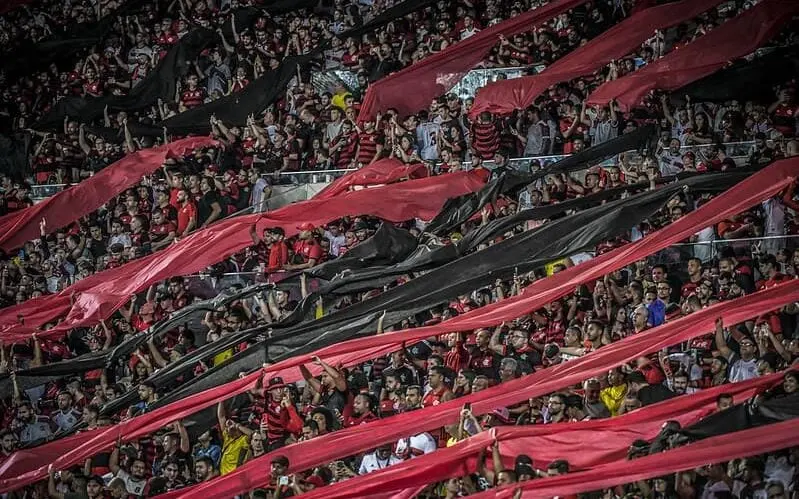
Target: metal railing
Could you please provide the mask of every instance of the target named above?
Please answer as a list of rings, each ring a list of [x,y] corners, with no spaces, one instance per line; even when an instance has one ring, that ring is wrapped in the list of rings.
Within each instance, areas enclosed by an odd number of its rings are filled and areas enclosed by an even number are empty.
[[[509,159],[509,165],[513,168],[525,172],[535,172],[568,157],[570,155],[546,155]],[[746,141],[723,144],[726,150],[725,154],[733,159],[739,166],[748,159],[755,144],[754,141]],[[692,152],[696,155],[696,162],[698,163],[708,158],[714,145],[708,144],[706,145],[698,145],[684,146],[680,148],[681,153]],[[628,151],[624,153],[629,164],[639,166],[645,157],[636,151]],[[605,167],[617,165],[617,156],[603,161],[597,164]],[[493,161],[484,161],[483,165],[490,168],[495,165]],[[462,164],[467,167],[472,166],[469,161]]]
[[[297,171],[295,172],[282,172],[278,174],[276,179],[274,174],[263,174],[264,179],[270,177],[276,180],[276,184],[282,185],[289,184],[328,183],[357,169],[333,169],[331,170]],[[72,184],[36,184],[31,186],[31,198],[35,203],[42,200],[64,190],[64,188]]]
[[[319,183],[328,183],[357,169],[333,169],[325,170],[282,172],[277,175],[276,183],[280,185],[293,184],[297,185]],[[569,156],[567,155],[548,155],[510,159],[509,163],[511,167],[523,172],[533,172],[557,162]],[[739,166],[747,160],[754,146],[754,141],[725,143],[726,155],[736,161]],[[37,202],[62,190],[69,184],[43,184],[39,185],[32,185],[32,199]],[[695,152],[697,164],[706,159],[710,150],[714,147],[712,144],[704,145],[682,146],[681,152]],[[639,165],[644,158],[634,150],[626,153],[628,161],[633,165]],[[616,162],[616,157],[598,163],[603,166],[613,166]],[[489,168],[495,165],[492,161],[484,161],[484,165]],[[467,168],[471,167],[471,162],[464,162],[463,166]],[[265,174],[262,176],[276,178],[271,174]]]
[[[782,249],[792,250],[799,247],[799,235],[778,235],[776,236],[763,236],[746,238],[726,239],[716,239],[701,241],[678,243],[664,249],[649,257],[648,261],[652,264],[656,263],[670,265],[687,261],[688,258],[698,258],[703,262],[718,260],[727,248],[731,248],[735,251],[741,251],[752,252],[752,247],[757,246],[757,252],[773,254]]]

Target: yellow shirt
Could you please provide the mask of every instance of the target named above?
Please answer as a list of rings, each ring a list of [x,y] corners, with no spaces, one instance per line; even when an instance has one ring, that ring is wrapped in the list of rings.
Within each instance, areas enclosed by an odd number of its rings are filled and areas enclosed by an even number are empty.
[[[233,349],[230,349],[223,351],[216,355],[212,359],[212,363],[211,367],[215,367],[230,359],[233,355]]]
[[[627,384],[621,384],[623,385],[607,387],[601,390],[600,395],[600,399],[609,410],[612,416],[616,416],[624,401],[627,390]]]
[[[249,449],[249,438],[243,434],[234,439],[225,431],[223,431],[223,443],[220,461],[220,474],[224,475],[233,471],[244,462]]]
[[[545,267],[546,275],[549,276],[553,275],[555,266],[560,265],[564,265],[566,264],[566,260],[567,259],[563,258],[549,263],[545,265]]]
[[[334,95],[331,99],[331,104],[334,106],[340,108],[343,112],[346,108],[345,99],[346,97],[352,95],[349,93],[344,93],[342,94],[338,94]]]

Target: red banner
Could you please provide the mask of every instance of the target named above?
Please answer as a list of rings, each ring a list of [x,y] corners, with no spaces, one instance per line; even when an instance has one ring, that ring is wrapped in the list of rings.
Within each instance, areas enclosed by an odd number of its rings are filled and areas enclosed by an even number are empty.
[[[264,484],[268,478],[262,471],[277,454],[287,456],[296,472],[372,449],[380,444],[394,442],[413,434],[438,428],[457,420],[463,404],[470,403],[475,414],[486,414],[498,407],[506,407],[574,385],[590,377],[601,375],[611,368],[664,348],[713,331],[716,318],[723,317],[727,324],[736,324],[760,315],[763,311],[776,309],[799,298],[799,280],[791,280],[786,283],[734,301],[723,302],[656,328],[626,338],[587,355],[481,391],[452,401],[345,429],[274,451],[249,462],[221,478],[167,494],[168,499],[189,499],[198,495],[207,499],[230,497]],[[443,322],[435,334],[454,329]],[[329,358],[318,352],[319,356],[334,365],[337,357]],[[388,333],[374,338],[393,336],[399,333]],[[410,344],[413,340],[406,334],[401,334]],[[290,377],[285,381],[294,382],[298,377]],[[271,376],[274,372],[271,367],[267,369]],[[518,317],[517,313],[506,320]]]
[[[113,198],[139,182],[144,176],[152,173],[161,167],[167,157],[179,157],[194,149],[213,145],[217,142],[207,137],[182,139],[159,147],[135,152],[108,166],[92,177],[50,197],[31,207],[3,216],[0,220],[0,247],[7,251],[21,247],[25,242],[40,238],[39,222],[45,217],[47,224],[47,232],[51,233],[76,221],[80,218],[96,210]]]
[[[409,343],[455,330],[465,330],[492,326],[521,316],[573,291],[577,285],[591,281],[660,250],[728,217],[773,196],[789,185],[799,169],[799,157],[776,162],[745,180],[695,211],[643,239],[534,283],[520,295],[459,316],[436,326],[394,332],[349,341],[326,348],[314,353],[332,364],[350,366],[397,350],[404,341]],[[381,431],[385,442],[396,440],[406,434],[442,426],[457,417],[461,402],[471,402],[476,413],[486,413],[499,406],[508,406],[531,397],[543,395],[577,382],[645,353],[679,342],[712,329],[715,318],[722,314],[729,323],[736,323],[799,298],[799,279],[732,302],[726,302],[606,347],[589,355],[458,400],[418,412],[401,415],[375,422],[364,428],[355,427],[335,433],[335,448],[343,455],[357,454],[363,446],[376,445],[378,438],[368,430]],[[125,440],[145,435],[137,429],[155,420],[163,425],[177,418],[174,414],[190,414],[210,405],[208,393],[219,393],[222,399],[231,397],[253,386],[261,373],[254,373],[246,378],[191,397],[131,420],[136,423],[113,432],[90,432],[74,437],[65,447],[60,440],[37,448],[36,456],[60,456],[55,465],[62,468],[81,462],[103,448],[111,446],[120,436]],[[19,466],[0,465],[0,490],[10,490],[45,477],[47,459],[42,458]],[[264,475],[259,467],[264,457],[214,482],[214,489],[230,496],[236,495],[244,485],[254,483]],[[282,375],[289,383],[300,379],[298,365],[311,363],[311,354],[275,364],[266,371],[271,375]],[[360,193],[400,187],[423,180],[343,195],[333,200],[344,200]],[[299,444],[282,450],[306,448]],[[326,442],[322,436],[314,445]]]
[[[537,75],[492,82],[478,90],[470,114],[473,118],[483,111],[506,115],[517,109],[523,109],[533,104],[536,98],[553,85],[579,77],[589,75],[614,60],[620,59],[635,50],[657,30],[661,30],[688,21],[718,4],[724,0],[683,0],[675,3],[644,9],[606,31],[602,34],[558,60]]]
[[[775,36],[794,15],[799,14],[799,2],[792,0],[764,0],[757,5],[709,32],[683,48],[674,51],[641,69],[619,79],[604,83],[588,97],[587,103],[593,105],[605,105],[615,98],[621,110],[626,111],[641,104],[646,94],[654,89],[672,91],[705,77],[723,68],[731,61],[749,54]]]
[[[385,158],[337,179],[315,195],[313,199],[327,199],[348,191],[355,187],[372,187],[396,182],[405,179],[410,179],[426,177],[428,173],[427,167],[421,163],[407,165],[394,158]]]
[[[715,410],[717,396],[724,393],[734,397],[737,404],[780,382],[783,377],[781,372],[769,376],[717,387],[652,405],[615,418],[553,425],[501,426],[490,432],[486,431],[457,444],[394,466],[308,493],[306,499],[337,499],[371,497],[375,494],[411,489],[476,471],[476,457],[479,451],[491,445],[494,435],[499,442],[504,465],[512,470],[515,456],[528,453],[533,459],[533,466],[542,470],[554,460],[568,458],[572,470],[583,470],[624,459],[631,444],[637,439],[650,440],[656,437],[667,419],[677,421],[684,427],[695,423]]]
[[[729,460],[767,453],[799,445],[799,433],[796,419],[763,426],[710,438],[672,450],[636,459],[633,463],[623,460],[597,467],[588,471],[529,481],[500,489],[491,490],[471,497],[478,499],[496,498],[501,499],[510,499],[515,497],[516,490],[520,488],[524,499],[548,499],[556,496],[560,497],[608,488],[616,485],[636,482]]]
[[[511,37],[517,34],[533,30],[541,24],[586,2],[588,0],[556,0],[542,7],[534,9],[485,29],[476,34],[422,60],[398,72],[381,79],[368,87],[358,118],[359,121],[373,121],[378,113],[393,108],[397,110],[401,116],[406,116],[428,108],[433,99],[449,91],[466,73],[485,59],[492,48],[498,44],[500,35]]]
[[[328,199],[314,199],[290,205],[264,215],[256,214],[228,219],[196,232],[163,250],[114,269],[107,270],[80,281],[59,293],[27,301],[20,305],[4,309],[0,314],[0,336],[5,342],[23,341],[44,324],[68,313],[67,318],[52,329],[38,332],[40,336],[63,334],[71,328],[96,324],[129,301],[131,295],[145,289],[154,283],[174,276],[187,275],[202,270],[251,245],[250,228],[256,222],[259,230],[269,227],[282,227],[288,236],[296,235],[298,224],[305,222],[321,225],[344,216],[370,215],[394,222],[404,221],[416,217],[429,221],[436,215],[447,199],[479,190],[485,184],[475,172],[458,172],[450,175],[425,178],[342,194]],[[19,324],[20,315],[24,320],[24,324]],[[74,304],[69,303],[74,292]]]

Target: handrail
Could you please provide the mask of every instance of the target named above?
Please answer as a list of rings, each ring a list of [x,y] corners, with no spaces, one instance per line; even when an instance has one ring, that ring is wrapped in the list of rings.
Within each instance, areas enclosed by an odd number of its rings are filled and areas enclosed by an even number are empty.
[[[799,238],[799,235],[789,235],[785,235],[765,236],[745,238],[725,239],[716,239],[708,241],[700,241],[684,243],[676,243],[670,246],[691,246],[704,245],[727,244],[746,242],[770,240],[777,240]]]
[[[336,178],[357,170],[354,168],[317,170],[281,172],[277,176],[293,184],[323,183],[332,181],[332,178]],[[543,167],[568,157],[570,155],[542,155],[509,159],[509,165],[518,169],[523,169],[523,165],[537,161]],[[33,199],[40,200],[61,191],[69,184],[36,184],[31,186]],[[755,145],[754,141],[740,141],[723,144],[727,150],[727,155],[733,158],[742,158],[748,155],[748,152],[740,155],[741,149],[751,149]],[[715,146],[712,144],[703,144],[699,145],[683,146],[679,149],[685,152],[692,151],[701,152]],[[463,168],[471,167],[471,162],[461,162]],[[493,161],[484,161],[483,164],[488,167],[494,165]],[[42,195],[37,195],[37,191],[53,191]],[[262,174],[263,178],[274,177],[274,174]],[[612,164],[612,158],[606,165]],[[304,177],[310,177],[304,181]]]

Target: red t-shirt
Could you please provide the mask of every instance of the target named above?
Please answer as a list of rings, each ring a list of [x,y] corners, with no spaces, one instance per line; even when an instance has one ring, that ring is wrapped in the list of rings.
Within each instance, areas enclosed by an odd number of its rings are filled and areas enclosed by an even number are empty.
[[[313,239],[308,240],[299,240],[294,245],[294,252],[302,257],[304,263],[307,263],[311,258],[317,261],[320,261],[322,257],[322,247]]]
[[[190,202],[180,207],[178,211],[178,221],[177,228],[178,234],[183,234],[188,226],[192,217],[196,220],[197,216],[197,211],[195,205]]]
[[[284,241],[280,241],[271,245],[270,244],[267,272],[273,272],[281,269],[289,262],[288,253],[288,247]]]

